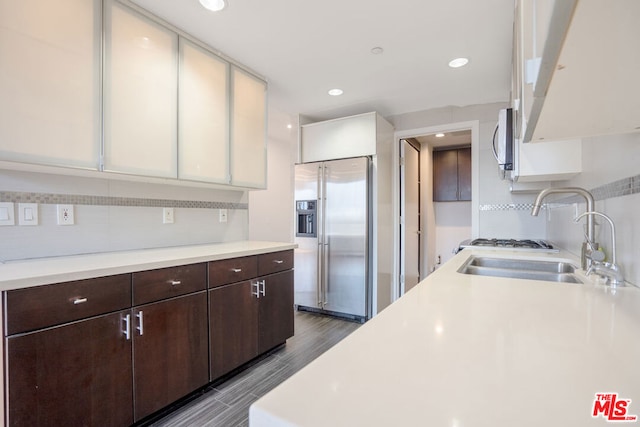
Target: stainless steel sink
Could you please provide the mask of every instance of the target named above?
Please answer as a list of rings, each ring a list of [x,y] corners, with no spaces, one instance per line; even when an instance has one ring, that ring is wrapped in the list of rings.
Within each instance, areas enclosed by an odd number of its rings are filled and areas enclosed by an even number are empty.
[[[569,283],[584,283],[574,274],[576,269],[572,264],[562,261],[537,261],[533,260],[498,258],[471,256],[458,270],[458,272],[465,274],[535,280],[551,281]]]

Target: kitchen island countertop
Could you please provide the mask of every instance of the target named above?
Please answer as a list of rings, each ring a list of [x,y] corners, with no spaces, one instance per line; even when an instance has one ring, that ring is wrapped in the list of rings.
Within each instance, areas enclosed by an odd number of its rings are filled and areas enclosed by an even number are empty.
[[[458,254],[401,298],[331,349],[253,404],[250,409],[250,426],[443,426],[450,427],[573,426],[577,427],[610,425],[602,408],[592,417],[596,394],[617,394],[618,399],[632,399],[627,405],[627,417],[640,414],[640,289],[630,286],[614,289],[597,283],[574,284],[469,275],[456,272],[471,254],[499,257],[537,259],[567,259],[579,265],[569,254],[524,254],[520,252],[467,249]]]

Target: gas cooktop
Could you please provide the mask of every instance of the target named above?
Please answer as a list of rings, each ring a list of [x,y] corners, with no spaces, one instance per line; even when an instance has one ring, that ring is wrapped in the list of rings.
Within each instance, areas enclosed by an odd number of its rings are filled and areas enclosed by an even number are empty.
[[[480,238],[472,240],[466,240],[460,243],[460,249],[471,247],[477,248],[481,247],[491,249],[510,249],[531,250],[538,251],[557,252],[558,250],[554,248],[551,244],[543,240],[525,239],[520,240],[516,239]]]

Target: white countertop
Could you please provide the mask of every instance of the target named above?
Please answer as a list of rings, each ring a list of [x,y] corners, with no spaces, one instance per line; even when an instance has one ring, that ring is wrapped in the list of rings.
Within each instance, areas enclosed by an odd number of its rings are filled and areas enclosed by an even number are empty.
[[[630,286],[615,290],[599,284],[571,284],[468,275],[455,271],[474,253],[484,256],[567,259],[567,254],[525,254],[518,252],[467,249],[461,252],[409,292],[337,345],[252,405],[250,411],[250,427],[285,426],[404,426],[473,427],[553,426],[574,427],[610,425],[605,419],[591,417],[596,393],[618,393],[619,399],[632,399],[627,415],[640,415],[640,289]]]
[[[254,241],[240,241],[234,242],[126,251],[12,261],[0,264],[0,291],[95,277],[182,265],[258,254],[296,248],[295,244],[289,243]]]

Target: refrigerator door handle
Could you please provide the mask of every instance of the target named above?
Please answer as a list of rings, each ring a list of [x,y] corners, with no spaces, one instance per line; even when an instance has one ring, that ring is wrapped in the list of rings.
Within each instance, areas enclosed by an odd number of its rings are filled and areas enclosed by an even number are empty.
[[[317,304],[319,308],[322,308],[323,283],[324,248],[323,243],[324,225],[323,194],[323,185],[324,177],[322,164],[318,165],[317,190],[318,197],[317,202],[318,203],[317,210],[317,239],[318,243],[317,260]]]
[[[323,168],[322,191],[323,202],[322,205],[323,228],[322,237],[323,246],[322,251],[323,255],[322,266],[323,271],[322,294],[322,303],[321,308],[324,309],[328,302],[329,270],[329,243],[328,234],[326,228],[327,200],[327,181],[329,174],[329,167],[325,164]]]

